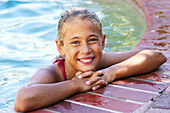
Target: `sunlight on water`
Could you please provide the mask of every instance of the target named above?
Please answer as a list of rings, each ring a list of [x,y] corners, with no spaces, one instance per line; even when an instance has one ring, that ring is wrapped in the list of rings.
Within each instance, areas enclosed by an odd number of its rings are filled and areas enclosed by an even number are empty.
[[[15,97],[17,93],[18,89],[28,82],[30,78],[36,71],[38,69],[47,65],[52,64],[52,60],[59,54],[56,47],[55,43],[56,35],[57,35],[56,26],[60,15],[67,9],[71,7],[84,7],[89,8],[93,11],[97,13],[103,24],[104,31],[107,35],[106,43],[106,47],[103,51],[122,51],[131,49],[141,38],[145,31],[145,24],[143,19],[137,14],[133,8],[132,8],[122,0],[64,0],[54,0],[47,1],[43,0],[37,1],[9,0],[1,0],[0,3],[0,109],[7,107],[13,104]]]

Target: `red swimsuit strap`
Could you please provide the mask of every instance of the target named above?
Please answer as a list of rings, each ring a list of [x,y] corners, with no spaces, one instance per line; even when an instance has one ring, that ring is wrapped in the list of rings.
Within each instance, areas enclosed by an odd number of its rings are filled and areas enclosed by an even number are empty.
[[[65,59],[59,56],[60,57],[57,57],[53,63],[54,65],[56,62],[59,67],[61,64],[62,68],[62,71],[64,79],[64,81],[67,80],[65,69],[64,62]]]

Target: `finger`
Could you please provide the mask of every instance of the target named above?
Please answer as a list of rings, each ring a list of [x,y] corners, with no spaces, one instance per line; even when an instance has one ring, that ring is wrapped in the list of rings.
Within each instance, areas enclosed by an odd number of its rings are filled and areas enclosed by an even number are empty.
[[[92,78],[103,75],[103,71],[101,69],[100,71],[96,71],[91,77]]]
[[[92,87],[92,90],[96,90],[102,86],[103,85],[99,85]]]
[[[95,82],[95,86],[91,89],[94,90],[95,90],[99,88],[104,85],[105,85],[109,84],[105,81],[103,80],[98,81],[96,84]]]
[[[107,85],[108,83],[104,80],[98,80],[97,82],[93,84],[93,86],[100,85]]]
[[[83,78],[88,77],[93,75],[95,73],[92,71],[87,71],[89,72],[85,72],[79,75],[78,74],[78,78]]]
[[[77,77],[83,73],[84,72],[79,71],[77,72],[76,72],[75,76]]]
[[[101,79],[100,77],[96,77],[91,79],[87,81],[86,80],[86,85],[90,85],[93,84]]]

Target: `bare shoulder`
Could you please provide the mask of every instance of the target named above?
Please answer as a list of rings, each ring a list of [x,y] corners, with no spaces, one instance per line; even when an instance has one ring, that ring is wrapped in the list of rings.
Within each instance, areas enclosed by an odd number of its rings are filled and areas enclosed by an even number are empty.
[[[61,81],[62,81],[63,78],[61,76],[61,70],[59,66],[55,64],[51,65],[50,65],[42,68],[37,71],[31,78],[29,82],[29,84],[42,84],[55,83]]]

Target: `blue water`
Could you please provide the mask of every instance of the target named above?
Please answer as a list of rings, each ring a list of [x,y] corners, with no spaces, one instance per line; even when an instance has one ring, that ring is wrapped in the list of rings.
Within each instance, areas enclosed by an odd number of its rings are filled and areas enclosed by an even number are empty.
[[[38,69],[52,63],[53,58],[59,54],[56,47],[55,42],[57,32],[56,27],[59,17],[66,9],[77,6],[89,8],[97,13],[103,24],[104,32],[107,34],[106,47],[103,51],[119,51],[130,50],[141,38],[145,31],[145,25],[144,21],[137,13],[134,9],[127,4],[122,0],[104,0],[104,2],[101,0],[69,0],[41,1],[28,1],[16,0],[18,1],[10,0],[1,0],[0,3],[0,109],[13,105],[15,97],[19,88],[28,82],[30,78],[36,71]]]

